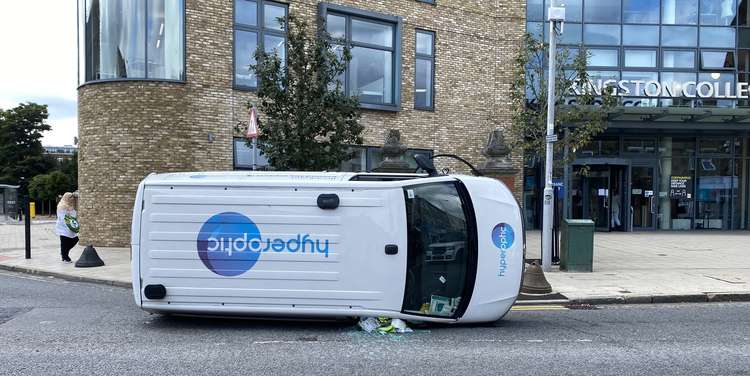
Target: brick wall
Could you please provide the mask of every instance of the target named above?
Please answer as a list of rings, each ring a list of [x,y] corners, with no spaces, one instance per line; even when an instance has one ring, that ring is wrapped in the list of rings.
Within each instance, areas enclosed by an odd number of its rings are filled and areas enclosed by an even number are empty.
[[[79,132],[81,141],[79,158],[81,203],[82,242],[103,246],[124,246],[129,243],[130,221],[135,191],[141,179],[151,172],[199,170],[230,170],[233,166],[232,138],[235,124],[246,119],[246,103],[254,98],[253,93],[233,90],[232,43],[232,0],[186,0],[186,83],[137,82],[89,83],[79,89]],[[403,17],[402,41],[401,112],[365,111],[361,120],[366,127],[364,144],[381,146],[388,128],[400,128],[403,140],[409,147],[434,149],[436,153],[451,153],[463,156],[476,165],[483,161],[480,152],[493,128],[506,126],[510,121],[508,91],[510,86],[514,53],[524,30],[524,2],[512,0],[438,0],[436,6],[413,0],[337,0],[329,2]],[[413,110],[415,28],[436,31],[435,112]],[[315,23],[317,13],[317,0],[289,1],[290,12]],[[462,165],[449,161],[441,161],[438,166],[466,172]],[[522,179],[520,171],[515,180],[514,192],[520,197]],[[517,156],[514,160],[520,169],[521,160]]]

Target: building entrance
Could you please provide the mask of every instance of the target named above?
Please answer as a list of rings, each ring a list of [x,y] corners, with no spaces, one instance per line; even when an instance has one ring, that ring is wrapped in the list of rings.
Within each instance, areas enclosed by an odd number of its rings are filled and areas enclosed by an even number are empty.
[[[626,213],[623,209],[625,179],[627,166],[609,165],[596,165],[585,168],[576,168],[575,172],[580,178],[580,189],[573,189],[573,217],[594,220],[596,231],[625,231],[627,227],[625,221]]]
[[[657,206],[658,198],[656,192],[656,180],[655,178],[656,166],[632,166],[631,171],[630,198],[630,208],[632,221],[631,225],[633,230],[654,230],[657,217]]]

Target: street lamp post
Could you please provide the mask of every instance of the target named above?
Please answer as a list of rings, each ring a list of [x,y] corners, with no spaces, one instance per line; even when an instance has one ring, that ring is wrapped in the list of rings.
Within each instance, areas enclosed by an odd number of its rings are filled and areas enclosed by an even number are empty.
[[[562,27],[565,17],[565,8],[556,6],[555,0],[553,0],[548,12],[548,16],[550,32],[548,67],[549,65],[548,78],[547,122],[546,143],[545,178],[545,185],[543,197],[542,254],[542,270],[548,273],[551,269],[552,253],[553,204],[553,189],[552,185],[553,163],[553,147],[554,143],[557,139],[554,129],[555,121],[555,107],[556,99],[555,95],[556,61],[556,44],[557,28],[558,22],[561,26],[560,32],[562,32]]]

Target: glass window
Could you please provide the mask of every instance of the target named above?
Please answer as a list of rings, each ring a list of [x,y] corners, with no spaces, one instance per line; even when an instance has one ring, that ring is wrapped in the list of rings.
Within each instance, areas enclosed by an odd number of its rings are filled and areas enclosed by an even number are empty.
[[[326,29],[329,34],[332,38],[339,39],[346,39],[346,19],[347,18],[331,14],[326,15]]]
[[[750,0],[739,0],[738,13],[737,20],[738,20],[737,24],[741,26],[750,26],[750,12],[748,8],[750,7]]]
[[[589,49],[588,66],[609,67],[615,67],[619,66],[619,55],[618,50],[606,49]]]
[[[750,29],[748,28],[739,28],[738,30],[739,34],[738,39],[738,47],[741,48],[750,48]]]
[[[420,55],[431,56],[433,55],[434,37],[434,33],[427,31],[416,31],[416,53]]]
[[[634,96],[646,96],[645,91],[646,87],[646,83],[650,81],[658,81],[658,73],[654,72],[641,72],[623,71],[622,74],[622,80],[626,80],[631,81],[625,85],[629,91],[629,95]]]
[[[543,22],[526,22],[526,32],[530,34],[536,40],[541,42],[543,37],[545,42],[549,42],[549,33],[548,29]]]
[[[666,195],[659,195],[659,229],[668,230],[688,230],[692,229],[692,223],[694,207],[694,200],[695,166],[694,159],[682,158],[665,158],[660,161],[660,192],[666,192]],[[675,181],[677,185],[682,185],[686,188],[683,192],[676,192],[672,191],[671,182]],[[665,137],[668,144],[670,137]]]
[[[701,69],[731,69],[735,67],[734,55],[734,51],[701,51]]]
[[[648,138],[644,139],[640,138],[625,138],[623,141],[623,149],[625,153],[651,154],[656,152],[656,147],[657,143],[655,138]]]
[[[248,145],[248,140],[244,138],[234,138],[234,165],[235,169],[253,169],[253,151],[252,147]],[[268,169],[268,161],[264,154],[260,150],[260,148],[256,148],[256,156],[255,160],[256,168],[263,169]]]
[[[731,27],[702,27],[700,30],[700,47],[723,48],[735,48],[735,29]]]
[[[577,45],[581,44],[582,25],[573,23],[565,23],[564,30],[563,34],[559,37],[558,42],[560,44],[572,44]]]
[[[699,150],[699,154],[731,154],[732,150],[731,138],[725,138],[716,139],[708,138],[698,138]]]
[[[382,106],[394,107],[398,105],[396,87],[399,80],[396,76],[399,71],[400,57],[395,54],[397,22],[393,22],[386,15],[382,21],[357,18],[357,10],[350,14],[330,11],[326,16],[331,15],[347,19],[351,26],[347,32],[346,39],[351,40],[352,47],[351,51],[352,57],[343,79],[349,95],[358,96],[361,104],[365,107],[384,109]],[[341,28],[334,25],[327,25],[329,33],[334,31],[340,34]],[[417,40],[421,48],[426,48],[421,44],[425,39]]]
[[[184,76],[184,44],[183,31],[184,25],[182,1],[154,0],[149,0],[148,5],[147,54],[147,77],[165,79],[182,80]]]
[[[698,18],[698,0],[662,0],[662,24],[676,24],[693,25],[697,24]]]
[[[621,19],[620,15],[621,13],[621,4],[620,0],[597,0],[595,1],[586,1],[584,5],[584,16],[586,22],[619,23]]]
[[[277,54],[282,62],[285,62],[286,57],[285,52],[285,40],[284,36],[273,35],[271,34],[266,34],[264,37],[264,49],[267,54]]]
[[[527,10],[527,17],[526,17],[528,21],[544,21],[544,13],[545,15],[543,0],[527,0],[526,8]]]
[[[79,5],[82,15],[79,27],[79,40],[83,42],[80,53],[83,76],[80,78],[86,82],[111,79],[184,79],[184,18],[184,4],[182,0],[169,1],[159,0],[127,1],[103,0],[80,0]]]
[[[256,62],[255,57],[256,50],[261,46],[266,53],[277,53],[283,64],[286,58],[286,44],[284,26],[278,22],[286,16],[286,6],[279,3],[261,0],[252,1],[244,0],[235,0],[234,67],[234,84],[237,89],[253,89],[257,87],[257,78],[250,68]],[[263,7],[263,15],[261,25],[257,23],[259,6]]]
[[[394,30],[392,25],[388,25],[356,19],[352,19],[351,25],[352,29],[352,41],[385,47],[392,47]]]
[[[403,312],[434,316],[453,317],[458,313],[459,306],[466,297],[462,296],[467,278],[470,256],[473,252],[467,219],[466,209],[457,189],[456,182],[441,183],[404,187],[404,195],[406,203],[407,233],[407,276],[403,308]]]
[[[239,86],[252,87],[256,87],[257,83],[256,76],[251,70],[250,66],[256,63],[254,55],[258,46],[257,43],[258,40],[256,32],[237,30],[235,33],[235,84]]]
[[[433,98],[434,78],[434,73],[433,69],[434,63],[434,33],[432,32],[418,30],[416,33],[416,55],[415,78],[415,108],[420,109],[430,109],[434,108]]]
[[[717,84],[718,86],[719,94],[725,95],[725,91],[728,84],[731,89],[735,83],[735,73],[725,73],[714,72],[710,73],[700,73],[698,79],[699,82],[703,82],[714,83],[711,87],[699,84],[697,88],[698,96],[701,97],[705,97],[699,99],[698,105],[709,107],[720,107],[729,108],[734,107],[735,101],[731,100],[716,99],[712,98],[716,93],[714,93]]]
[[[727,26],[732,24],[736,16],[736,0],[700,0],[700,23],[703,25],[714,25]]]
[[[236,0],[235,3],[235,23],[247,25],[252,26],[257,26],[258,18],[258,10],[256,1],[246,0]]]
[[[695,47],[697,44],[697,27],[681,26],[662,26],[662,32],[661,37],[662,45],[668,47]]]
[[[702,158],[698,160],[698,173],[696,197],[696,203],[697,209],[695,223],[695,227],[701,229],[721,229],[725,230],[729,229],[731,200],[737,184],[731,168],[731,160],[727,158]]]
[[[737,60],[738,70],[741,71],[745,72],[750,71],[750,51],[746,50],[739,50],[738,52],[738,56]]]
[[[622,38],[623,40],[623,45],[630,46],[659,46],[659,31],[658,26],[632,25],[624,25]]]
[[[690,69],[695,68],[695,51],[694,51],[663,50],[662,65],[665,68],[679,68]]]
[[[360,101],[365,103],[384,104],[389,104],[393,102],[392,96],[393,92],[393,65],[392,52],[355,46],[352,50],[352,58],[349,64],[350,96],[359,96]]]
[[[656,63],[657,59],[655,50],[625,50],[625,67],[656,67]]]
[[[608,25],[586,24],[584,27],[584,43],[592,45],[620,45],[620,25]]]
[[[284,6],[266,2],[264,5],[264,27],[270,29],[279,30],[283,30],[284,26],[283,22],[286,16],[286,7]]]
[[[623,23],[636,23],[641,24],[645,23],[650,24],[656,24],[659,20],[659,1],[649,0],[624,0],[623,5]]]
[[[674,97],[679,97],[686,93],[689,96],[695,96],[695,85],[690,85],[683,87],[682,85],[687,82],[696,82],[696,73],[668,72],[661,72],[661,82],[667,85],[673,91]]]
[[[602,82],[609,80],[614,80],[619,81],[620,77],[620,71],[612,71],[592,70],[587,72],[590,80],[595,83],[602,79]]]

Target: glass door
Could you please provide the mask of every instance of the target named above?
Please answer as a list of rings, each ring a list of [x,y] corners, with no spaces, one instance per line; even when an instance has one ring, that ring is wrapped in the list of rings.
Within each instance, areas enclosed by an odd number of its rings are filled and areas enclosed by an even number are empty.
[[[610,231],[611,208],[610,187],[610,168],[602,170],[593,170],[589,172],[587,179],[586,195],[588,214],[588,218],[593,220],[595,224],[595,228],[600,231]]]
[[[655,167],[651,166],[633,166],[631,169],[631,202],[630,206],[633,230],[655,229],[656,220],[656,203],[657,203],[655,179]]]

